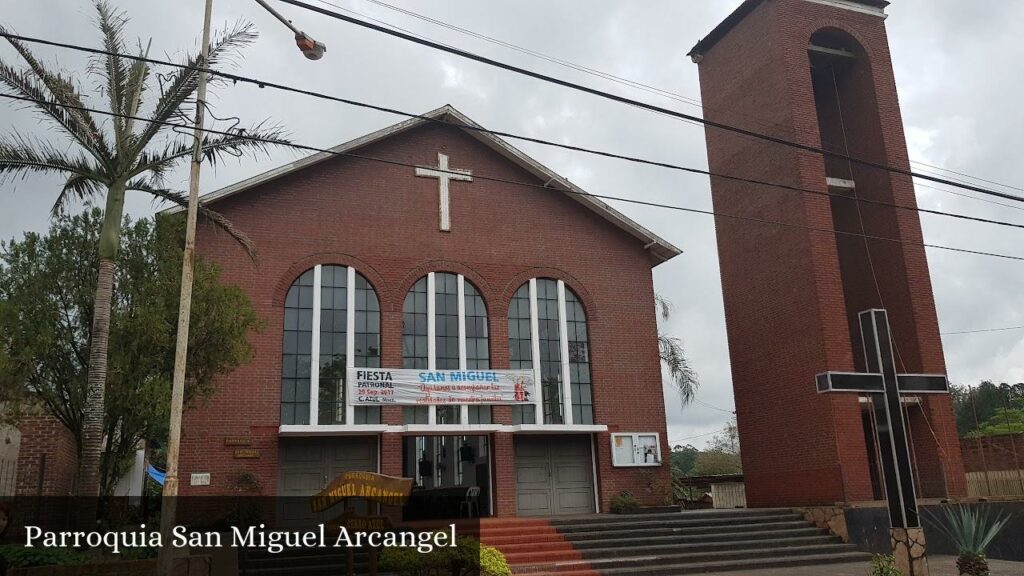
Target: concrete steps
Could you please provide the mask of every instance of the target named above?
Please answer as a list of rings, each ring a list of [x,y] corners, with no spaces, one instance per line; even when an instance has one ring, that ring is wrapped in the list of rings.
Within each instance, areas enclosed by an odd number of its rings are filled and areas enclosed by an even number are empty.
[[[645,574],[663,576],[719,571],[723,572],[757,568],[823,564],[867,560],[868,556],[843,543],[836,537],[814,526],[789,509],[684,512],[629,515],[596,515],[551,519],[550,524],[564,540],[560,543],[544,528],[538,527],[544,539],[539,541],[523,541],[526,531],[498,530],[489,533],[487,542],[502,550],[516,574],[569,576]]]
[[[623,515],[602,514],[548,519],[485,519],[477,523],[459,522],[459,534],[479,534],[481,541],[502,551],[517,575],[546,576],[623,576],[635,574],[666,576],[735,571],[764,568],[866,561],[870,557],[843,543],[836,537],[804,520],[790,509],[675,512]],[[245,553],[241,574],[248,576],[323,576],[343,574],[346,561],[345,549],[290,550],[276,555],[255,551]],[[355,551],[356,574],[366,574],[368,558],[365,551]],[[422,530],[442,527],[423,524]]]

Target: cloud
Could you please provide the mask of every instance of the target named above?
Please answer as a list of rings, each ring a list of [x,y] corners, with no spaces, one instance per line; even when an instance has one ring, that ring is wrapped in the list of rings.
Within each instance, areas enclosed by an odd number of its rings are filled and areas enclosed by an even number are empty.
[[[307,61],[296,52],[289,32],[250,0],[217,0],[213,20],[221,25],[243,17],[255,22],[262,36],[245,54],[239,73],[413,112],[427,111],[448,102],[489,128],[705,168],[704,131],[700,127],[494,69],[283,5],[278,7],[302,29],[328,45],[327,55],[319,62]],[[906,130],[913,159],[1011,184],[1024,183],[1019,141],[1024,112],[1017,102],[1023,80],[1014,72],[1024,58],[1018,23],[1024,18],[1024,3],[1003,1],[903,0],[890,6],[887,24]],[[468,0],[422,0],[411,9],[472,30],[695,99],[700,94],[696,68],[684,54],[737,5],[739,1],[689,2],[654,0],[642,3],[526,0],[498,5]],[[673,390],[665,390],[671,438],[691,437],[719,429],[730,415],[710,407],[732,410],[732,392],[713,222],[709,217],[612,202],[615,207],[686,251],[655,271],[656,288],[677,306],[667,331],[682,338],[703,382],[696,404],[681,408]],[[942,330],[951,331],[1024,324],[1020,295],[1024,280],[1024,263],[930,250],[928,255]],[[255,121],[270,117],[287,126],[296,142],[328,147],[398,121],[397,117],[266,89],[229,85],[216,90],[213,112]],[[711,205],[707,178],[517,142],[527,152],[592,192],[708,209]],[[425,36],[542,72],[691,113],[697,109],[687,103],[627,87],[428,24],[364,1],[332,1]],[[953,382],[1024,379],[1024,330],[944,337],[948,368]],[[52,0],[45,2],[8,2],[1,20],[23,33],[96,46],[91,1]],[[195,45],[202,19],[200,3],[150,2],[142,10],[135,1],[115,0],[132,18],[129,35],[153,35],[153,54],[176,53]],[[51,178],[34,178],[0,189],[0,239],[44,229],[59,181]],[[922,218],[926,242],[1023,255],[1020,231],[934,217]],[[1024,222],[1024,211],[919,187],[921,206]],[[209,191],[296,158],[293,152],[275,151],[271,159],[232,161],[204,174],[202,190]],[[54,138],[52,129],[16,107],[0,103],[0,125]],[[86,58],[66,51],[38,48],[38,53],[79,71]],[[153,213],[149,199],[135,196],[127,205],[133,215]],[[187,175],[183,169],[172,175],[169,183],[184,189]],[[11,61],[11,48],[0,45],[0,55]],[[701,446],[709,435],[687,441]]]

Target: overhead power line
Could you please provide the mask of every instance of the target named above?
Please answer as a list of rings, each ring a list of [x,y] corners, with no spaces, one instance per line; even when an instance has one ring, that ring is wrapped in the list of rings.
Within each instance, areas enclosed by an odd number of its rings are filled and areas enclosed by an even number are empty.
[[[113,56],[170,67],[204,72],[234,81],[255,85],[261,88],[271,88],[353,106],[460,128],[473,131],[589,154],[718,178],[760,186],[765,186],[793,192],[847,199],[856,202],[1001,226],[1024,229],[1024,224],[997,220],[864,198],[749,178],[742,177],[664,162],[556,142],[548,140],[446,121],[441,119],[363,102],[250,77],[199,67],[195,67],[173,62],[129,54],[118,53],[84,46],[8,33],[0,33],[4,37],[12,39],[94,54]]]
[[[970,330],[966,331],[946,332],[940,335],[959,335],[983,333],[996,332],[1020,330],[1024,329],[1024,326],[1014,326],[1012,327],[994,328]]]
[[[686,441],[704,437],[726,432],[729,430],[729,427],[724,427],[710,432],[682,438],[674,439],[670,439],[669,443],[674,445],[675,444]]]
[[[1024,203],[1023,197],[879,163],[866,160],[804,144],[715,121],[709,120],[607,92],[513,65],[387,27],[335,12],[297,0],[280,0],[286,3],[333,18],[481,63],[610,100],[678,118],[700,123],[706,126],[820,155],[832,157],[864,166],[906,176],[915,177],[951,186]]]
[[[552,63],[632,88],[640,90],[705,110],[721,110],[705,105],[701,100],[666,89],[594,68],[500,39],[401,7],[378,0],[366,0],[371,3],[386,9],[438,26]],[[910,160],[910,163],[994,185],[1024,192],[1024,188],[979,177],[934,165],[922,161]],[[326,0],[313,0],[318,3],[342,10],[422,38],[426,37],[393,24]],[[743,114],[744,118],[750,119],[765,128],[773,129],[779,127],[779,124],[748,114]],[[936,188],[943,192],[953,193],[946,190]],[[968,198],[976,197],[963,195]]]
[[[901,245],[916,246],[1018,261],[1024,261],[1024,257],[934,244],[905,242],[899,239],[769,220],[745,216],[613,196],[589,193],[573,189],[566,184],[563,190],[552,189],[549,185],[525,182],[474,174],[475,179],[538,189],[549,192],[554,191],[603,200],[617,201],[639,205],[666,209],[755,223],[877,240]],[[336,156],[353,158],[391,165],[415,168],[420,167],[415,164],[375,157],[349,152],[344,152],[274,139],[257,137],[246,134],[242,131],[225,131],[206,128],[199,128],[203,133],[231,136],[256,142],[278,145]],[[0,94],[0,98],[33,103],[50,105],[109,116],[162,125],[175,128],[193,130],[196,126],[189,124],[163,121],[91,108],[41,100],[27,97],[8,94]],[[455,175],[455,171],[434,169],[438,171]]]
[[[703,401],[695,397],[691,399],[697,403],[707,408],[730,414],[735,414],[734,410],[725,409],[711,404]]]

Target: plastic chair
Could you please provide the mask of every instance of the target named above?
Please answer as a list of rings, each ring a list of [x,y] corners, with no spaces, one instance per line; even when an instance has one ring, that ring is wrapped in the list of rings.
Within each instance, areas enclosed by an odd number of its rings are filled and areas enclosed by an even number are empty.
[[[480,488],[476,486],[468,487],[464,500],[460,504],[460,517],[462,517],[464,510],[467,518],[475,517],[479,516],[479,502]]]

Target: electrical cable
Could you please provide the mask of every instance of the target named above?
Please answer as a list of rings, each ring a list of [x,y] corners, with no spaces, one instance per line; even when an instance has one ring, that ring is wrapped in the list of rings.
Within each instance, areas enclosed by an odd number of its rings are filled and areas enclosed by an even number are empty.
[[[1024,203],[1024,197],[997,191],[916,172],[906,169],[848,156],[843,154],[734,126],[721,122],[709,120],[603,91],[499,61],[457,48],[452,47],[373,23],[318,7],[299,0],[279,0],[285,3],[356,25],[484,64],[610,100],[679,118],[701,123],[706,126],[821,155],[827,156],[900,175],[919,178],[951,186]]]
[[[751,217],[627,198],[589,193],[574,189],[560,178],[556,179],[566,187],[561,192],[574,195],[604,200],[618,201],[639,205],[707,215],[724,218],[804,230],[866,238],[893,243],[899,245],[909,245],[1018,261],[1024,261],[1024,257],[927,243],[909,243],[893,238],[860,234],[851,232],[762,219]],[[354,158],[391,165],[416,168],[420,166],[404,162],[327,149],[284,141],[204,128],[199,129],[206,133],[233,136],[242,139],[332,155]],[[16,95],[0,94],[0,98],[59,106],[65,108],[174,127],[192,129],[197,127],[84,107],[45,101]],[[551,191],[554,189],[545,184],[536,184],[474,174],[474,178],[484,180]],[[434,170],[455,175],[459,172],[434,168]]]
[[[371,3],[407,16],[457,32],[549,62],[623,85],[706,110],[715,111],[719,109],[706,106],[697,98],[689,97],[672,91],[590,67],[496,38],[435,18],[378,0],[366,0]],[[921,161],[910,160],[910,163],[919,165],[994,185],[1024,192],[1024,187],[1010,185],[937,166]],[[372,17],[364,13],[344,7],[326,0],[314,0],[315,2],[358,15],[368,19],[423,38],[427,37]],[[743,117],[758,123],[763,127],[774,129],[781,125],[745,113]]]
[[[992,328],[971,330],[940,333],[942,335],[959,335],[983,333],[1007,331],[1022,330],[1024,326],[1010,326],[1012,327]]]
[[[237,82],[252,84],[262,88],[268,87],[280,90],[401,116],[459,128],[568,150],[711,177],[808,194],[849,199],[846,195],[719,173],[706,170],[556,142],[468,125],[450,122],[440,119],[290,86],[201,67],[194,67],[168,61],[127,54],[115,53],[104,50],[3,32],[0,36],[12,39],[91,53],[118,57],[182,69],[205,72]],[[881,206],[1001,226],[1024,229],[1022,224],[887,202],[856,197],[855,202]]]

